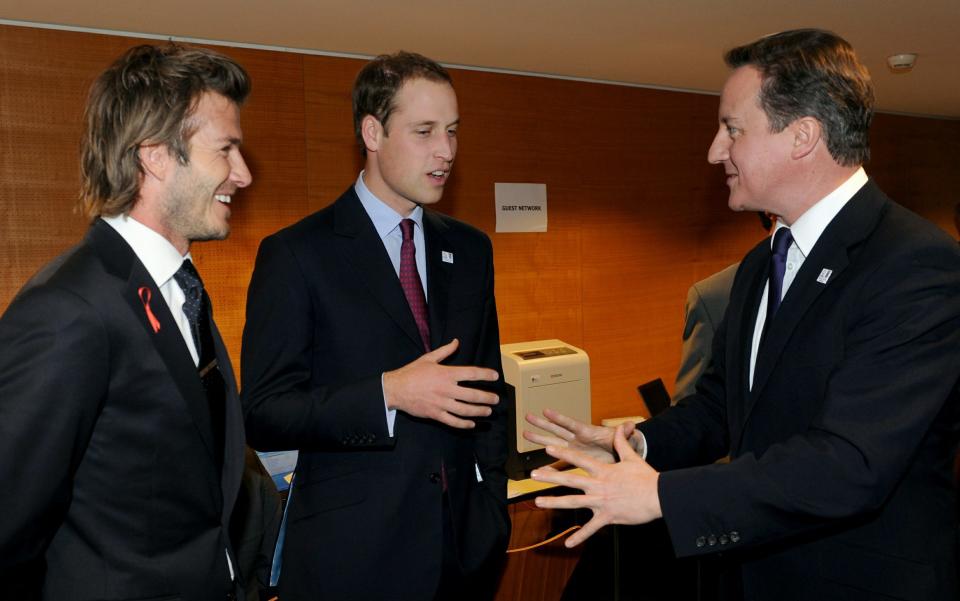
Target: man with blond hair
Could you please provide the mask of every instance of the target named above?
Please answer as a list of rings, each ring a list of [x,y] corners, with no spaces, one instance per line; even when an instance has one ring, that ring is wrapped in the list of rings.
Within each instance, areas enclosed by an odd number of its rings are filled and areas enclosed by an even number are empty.
[[[192,241],[225,239],[229,232],[230,204],[235,193],[252,182],[239,148],[242,138],[238,112],[249,91],[249,77],[236,62],[208,50],[172,45],[133,47],[97,78],[89,94],[81,150],[82,210],[92,223],[82,242],[43,268],[23,287],[0,321],[0,473],[0,484],[6,492],[0,501],[0,564],[5,598],[56,600],[128,599],[231,600],[241,593],[236,558],[227,531],[243,468],[242,418],[230,361],[212,318],[210,302],[189,254]]]

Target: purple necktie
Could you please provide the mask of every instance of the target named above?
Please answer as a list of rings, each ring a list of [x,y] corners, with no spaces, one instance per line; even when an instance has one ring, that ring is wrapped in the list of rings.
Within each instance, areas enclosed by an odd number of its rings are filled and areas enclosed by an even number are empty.
[[[410,219],[405,219],[400,222],[402,234],[402,239],[399,275],[400,283],[413,315],[426,351],[430,351],[430,338],[426,300],[418,271],[415,257],[416,251],[413,235],[414,221]]]
[[[776,231],[773,243],[773,249],[769,269],[768,303],[766,321],[769,324],[781,303],[787,254],[789,248],[793,241],[792,235],[789,228],[783,227]]]

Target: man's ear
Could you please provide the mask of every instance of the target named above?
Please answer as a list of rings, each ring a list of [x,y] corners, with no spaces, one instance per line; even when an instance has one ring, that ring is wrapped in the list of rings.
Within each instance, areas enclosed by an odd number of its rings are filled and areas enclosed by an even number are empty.
[[[140,162],[146,177],[150,177],[160,180],[164,180],[172,167],[175,160],[169,149],[165,144],[153,143],[142,143],[138,149],[138,154]]]
[[[367,152],[376,152],[379,147],[381,138],[385,136],[385,131],[380,121],[373,116],[368,114],[363,117],[361,123],[361,133]]]
[[[791,153],[791,158],[796,159],[800,159],[809,155],[817,146],[821,142],[822,136],[822,127],[819,121],[812,117],[801,117],[792,123],[789,127],[793,135],[793,147]]]

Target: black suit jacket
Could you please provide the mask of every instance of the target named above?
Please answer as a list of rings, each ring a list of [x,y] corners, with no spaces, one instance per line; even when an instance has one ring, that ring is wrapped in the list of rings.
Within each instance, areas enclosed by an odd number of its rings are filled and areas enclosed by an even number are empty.
[[[856,194],[827,227],[798,272],[759,350],[752,392],[749,387],[750,342],[770,254],[768,239],[746,255],[735,279],[728,311],[715,340],[713,368],[700,379],[696,394],[641,427],[649,445],[649,462],[656,468],[673,470],[660,475],[659,492],[665,519],[679,556],[722,551],[740,565],[745,599],[879,599],[953,600],[957,599],[956,493],[949,468],[957,445],[960,356],[960,251],[943,232],[889,200],[871,181]],[[731,453],[731,464],[686,468]]]
[[[475,573],[504,552],[509,532],[506,502],[504,401],[472,431],[459,430],[397,412],[394,437],[388,436],[380,375],[417,359],[424,351],[413,317],[382,241],[351,186],[334,204],[263,240],[249,290],[243,345],[243,402],[250,445],[260,450],[300,449],[288,520],[280,585],[282,599],[429,599],[436,588],[441,568],[442,508],[441,461],[445,468],[459,559],[466,574]],[[486,366],[501,372],[491,243],[482,232],[453,219],[425,209],[423,222],[426,246],[429,317],[432,349],[457,337],[461,346],[446,364]]]
[[[242,417],[229,360],[218,333],[214,331],[216,351],[227,386],[224,468],[215,465],[210,413],[197,369],[157,286],[127,243],[107,223],[97,220],[82,242],[46,267],[23,288],[0,320],[0,478],[4,491],[0,501],[0,569],[4,597],[21,599],[84,600],[156,598],[207,601],[235,593],[226,564],[227,526],[243,468]],[[152,328],[141,296],[148,293],[159,331]]]

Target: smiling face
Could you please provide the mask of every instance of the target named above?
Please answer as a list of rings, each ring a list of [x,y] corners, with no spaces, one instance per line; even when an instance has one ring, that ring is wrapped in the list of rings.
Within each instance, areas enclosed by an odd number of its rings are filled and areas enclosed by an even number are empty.
[[[401,215],[408,215],[417,205],[434,204],[440,200],[451,171],[457,149],[457,132],[459,117],[456,95],[451,85],[422,78],[407,80],[398,91],[394,99],[394,109],[384,125],[371,115],[367,115],[362,119],[361,131],[367,152],[367,159],[364,182],[374,195]]]
[[[790,159],[794,138],[790,126],[777,133],[772,132],[767,116],[760,105],[759,96],[762,80],[760,72],[752,66],[744,66],[735,70],[728,79],[721,94],[719,114],[719,128],[708,152],[708,162],[724,166],[730,193],[728,204],[731,209],[738,211],[764,211],[780,216],[785,215],[784,185],[792,173]]]
[[[206,92],[200,99],[192,116],[195,130],[189,141],[189,161],[185,166],[174,159],[160,195],[159,218],[163,233],[184,255],[191,242],[226,238],[229,233],[230,203],[235,192],[251,183],[252,178],[239,149],[242,136],[239,119],[239,107],[224,96]]]

